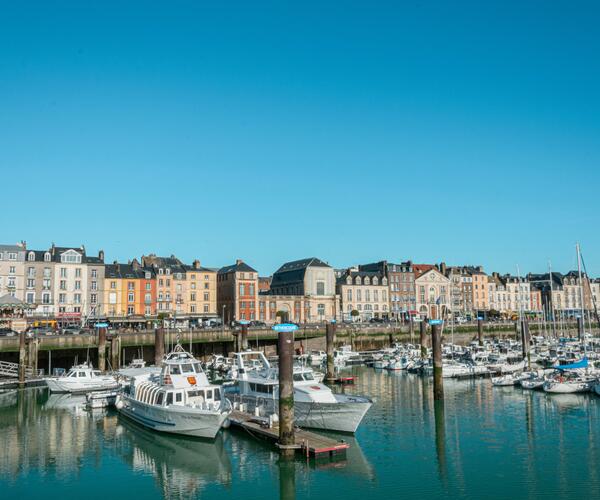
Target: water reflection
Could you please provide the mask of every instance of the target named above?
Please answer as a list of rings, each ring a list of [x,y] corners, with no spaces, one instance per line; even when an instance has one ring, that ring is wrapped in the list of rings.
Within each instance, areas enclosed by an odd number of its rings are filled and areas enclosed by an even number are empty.
[[[133,471],[153,475],[164,497],[185,498],[197,495],[206,485],[214,483],[227,484],[231,483],[231,463],[224,448],[222,436],[218,436],[214,442],[156,433],[139,426],[124,418],[119,418],[115,430],[114,450],[131,466]]]

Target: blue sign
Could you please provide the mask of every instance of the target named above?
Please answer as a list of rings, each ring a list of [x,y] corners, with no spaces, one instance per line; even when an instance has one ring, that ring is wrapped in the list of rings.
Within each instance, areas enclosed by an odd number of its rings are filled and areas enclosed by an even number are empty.
[[[97,328],[108,328],[108,323],[104,322],[100,322],[102,323],[95,323],[94,327]]]
[[[432,325],[439,325],[443,323],[443,321],[441,320],[429,320],[429,324]]]
[[[281,324],[277,324],[272,327],[273,330],[279,333],[286,332],[292,332],[297,330],[298,326],[294,324],[283,323]]]
[[[246,320],[239,320],[239,322],[238,320],[239,324],[244,325],[246,325],[250,323],[250,321]]]
[[[332,321],[331,319],[331,324],[336,324],[337,321],[334,319]]]

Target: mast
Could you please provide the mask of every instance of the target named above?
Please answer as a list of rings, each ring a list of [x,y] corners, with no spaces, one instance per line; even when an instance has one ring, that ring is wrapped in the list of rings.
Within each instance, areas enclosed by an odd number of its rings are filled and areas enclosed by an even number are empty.
[[[584,356],[586,352],[585,330],[585,326],[584,303],[584,297],[582,281],[581,262],[581,256],[579,242],[576,245],[577,256],[578,274],[579,279],[580,299],[580,306],[583,329],[583,336]]]
[[[554,301],[553,280],[553,276],[551,263],[552,262],[548,261],[549,276],[550,286],[550,299],[549,303],[550,313],[550,321],[551,321],[553,337],[556,338],[556,330],[554,310]]]

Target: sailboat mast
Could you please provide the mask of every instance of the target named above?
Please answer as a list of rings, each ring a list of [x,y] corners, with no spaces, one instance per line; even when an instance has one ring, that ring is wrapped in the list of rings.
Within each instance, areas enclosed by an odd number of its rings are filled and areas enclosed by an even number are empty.
[[[576,247],[577,255],[578,275],[579,279],[580,299],[580,306],[581,316],[583,328],[583,337],[584,353],[586,352],[585,331],[584,299],[584,295],[582,282],[581,261],[580,245],[577,242]]]
[[[549,276],[550,288],[550,300],[548,306],[550,309],[550,318],[552,329],[552,333],[554,338],[556,338],[556,329],[554,309],[554,301],[553,278],[552,267],[550,261],[548,261]]]

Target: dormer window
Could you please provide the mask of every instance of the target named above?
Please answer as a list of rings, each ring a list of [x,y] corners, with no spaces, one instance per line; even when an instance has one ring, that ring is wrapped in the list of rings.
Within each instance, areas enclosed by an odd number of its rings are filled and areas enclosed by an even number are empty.
[[[161,267],[159,270],[159,275],[163,275],[163,270]]]
[[[170,275],[170,269],[167,268],[165,272],[167,274],[165,275]]]
[[[365,277],[364,282],[365,285],[369,285],[370,284],[370,280],[369,277]]]
[[[361,279],[358,275],[355,279],[355,284],[357,285],[361,285]]]
[[[81,254],[73,250],[68,250],[70,251],[64,252],[61,256],[61,262],[66,263],[81,263],[82,259]]]
[[[351,285],[352,283],[352,278],[350,277],[348,277],[346,281],[347,284]]]
[[[28,260],[30,261],[34,261],[35,260],[35,256],[34,252],[29,252],[28,256]]]
[[[145,279],[149,280],[150,278],[151,280],[151,273],[149,272],[145,272]]]
[[[45,262],[49,262],[51,257],[50,253],[48,252],[47,251],[44,255],[44,260]]]
[[[387,278],[384,277],[382,280],[382,285],[387,286],[388,282]]]
[[[373,279],[373,285],[378,285],[378,279],[379,278],[375,277]]]

